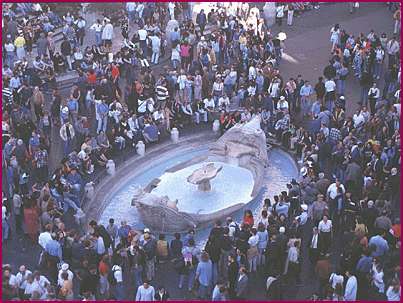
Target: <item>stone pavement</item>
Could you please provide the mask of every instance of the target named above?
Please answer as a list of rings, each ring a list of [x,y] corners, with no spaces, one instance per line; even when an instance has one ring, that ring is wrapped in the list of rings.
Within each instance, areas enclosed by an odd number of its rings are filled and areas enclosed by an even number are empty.
[[[294,25],[290,27],[284,25],[280,28],[274,26],[272,30],[275,33],[282,31],[286,33],[288,38],[285,42],[285,51],[287,55],[280,65],[281,73],[285,79],[301,74],[304,79],[310,80],[313,85],[317,79],[321,74],[330,57],[330,29],[334,24],[338,23],[349,32],[356,35],[362,32],[366,34],[373,28],[376,32],[386,32],[389,37],[393,30],[392,12],[388,11],[385,3],[361,3],[360,9],[354,14],[349,14],[348,3],[336,3],[332,4],[321,5],[320,9],[304,13],[301,17],[294,18]],[[5,244],[3,251],[3,263],[11,263],[15,267],[20,264],[27,264],[29,269],[33,269],[39,255],[39,247],[28,243],[25,239],[13,239],[14,242]],[[306,251],[303,251],[302,281],[304,286],[296,288],[294,284],[285,286],[286,295],[283,300],[306,299],[317,290],[317,282],[310,272]],[[169,264],[158,265],[158,279],[151,284],[157,286],[162,283],[169,290],[172,298],[183,299],[193,299],[193,295],[177,288],[177,275]],[[347,103],[347,114],[351,115],[357,107],[357,101],[359,100],[360,88],[358,81],[349,76],[346,89]],[[249,298],[256,300],[265,300],[265,280],[259,273],[251,276],[250,281],[253,286]],[[60,163],[62,152],[58,131],[54,128],[53,143],[51,156],[53,164]],[[333,262],[336,262],[340,253],[340,237],[336,237],[333,246]],[[128,280],[126,291],[128,298],[133,299],[134,291],[132,280]],[[88,32],[86,38],[91,40],[92,34]],[[117,36],[121,37],[119,28],[116,28]],[[92,42],[90,40],[86,40],[86,44]],[[306,232],[311,228],[307,225]],[[381,89],[383,84],[381,79]],[[285,58],[293,58],[289,60]]]

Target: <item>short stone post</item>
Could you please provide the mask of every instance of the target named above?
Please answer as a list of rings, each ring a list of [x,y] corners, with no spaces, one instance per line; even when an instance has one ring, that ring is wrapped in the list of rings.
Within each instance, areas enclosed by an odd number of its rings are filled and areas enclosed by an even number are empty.
[[[173,128],[171,131],[171,139],[174,143],[178,143],[179,139],[179,132],[177,128]]]
[[[220,129],[220,125],[219,120],[214,120],[213,125],[213,132],[217,133],[219,130]]]
[[[108,174],[110,175],[114,175],[115,173],[115,165],[114,161],[110,159],[110,160],[107,161],[106,168]]]
[[[145,152],[145,143],[144,145],[143,141],[139,141],[136,146],[136,150],[138,155],[143,156],[144,156]]]

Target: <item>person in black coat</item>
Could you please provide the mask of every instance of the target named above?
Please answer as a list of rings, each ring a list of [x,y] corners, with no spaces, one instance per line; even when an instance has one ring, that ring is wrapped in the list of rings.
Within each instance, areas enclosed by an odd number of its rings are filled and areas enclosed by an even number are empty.
[[[109,234],[103,225],[98,225],[96,221],[92,220],[89,224],[92,229],[93,227],[94,233],[98,233],[103,239],[104,243],[104,245],[106,249],[110,247],[112,243],[112,240]]]
[[[282,299],[282,292],[281,281],[281,277],[279,276],[273,277],[275,276],[269,276],[266,283],[267,295],[268,300],[275,301],[283,300]]]
[[[230,255],[228,258],[228,273],[229,291],[229,295],[230,299],[235,299],[235,289],[237,281],[238,274],[239,268],[234,255]]]
[[[157,301],[168,301],[170,297],[168,292],[166,291],[164,286],[160,286],[158,289],[157,293],[156,291],[155,294],[154,299]]]
[[[204,14],[204,9],[200,9],[202,10],[197,15],[196,20],[196,24],[199,25],[200,29],[200,33],[203,37],[204,30],[207,23],[207,17],[205,13]]]

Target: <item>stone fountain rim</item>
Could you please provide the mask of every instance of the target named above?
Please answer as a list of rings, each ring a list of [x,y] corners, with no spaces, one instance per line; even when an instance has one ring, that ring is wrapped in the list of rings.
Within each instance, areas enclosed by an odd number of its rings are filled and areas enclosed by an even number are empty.
[[[121,186],[119,175],[125,179],[128,179],[126,172],[129,172],[130,178],[140,174],[150,166],[150,161],[154,161],[156,157],[163,159],[163,154],[168,158],[168,153],[176,150],[182,152],[187,151],[214,143],[217,139],[217,135],[207,131],[201,133],[188,135],[182,138],[180,138],[178,143],[174,143],[170,141],[158,145],[154,145],[146,150],[147,161],[144,161],[145,157],[136,155],[130,158],[116,168],[116,172],[113,176],[107,175],[96,185],[94,198],[86,202],[83,208],[86,215],[84,228],[86,231],[89,220],[94,220],[98,221],[101,215],[110,202],[110,197],[119,190]],[[293,156],[285,149],[275,145],[276,148],[281,150],[287,154],[297,169],[298,165]],[[174,172],[182,168],[174,166],[167,169],[168,172],[172,168]],[[200,162],[208,157],[200,156],[195,162]],[[179,164],[182,167],[185,162],[188,166],[187,160]],[[132,173],[134,165],[136,168],[136,172]]]
[[[152,146],[146,150],[145,156],[140,156],[136,154],[117,167],[114,175],[107,175],[101,179],[99,183],[95,185],[95,193],[93,198],[85,203],[83,210],[86,215],[85,218],[85,229],[87,226],[89,221],[94,220],[98,221],[102,213],[109,204],[111,195],[117,192],[122,185],[121,180],[127,180],[128,176],[131,178],[141,173],[153,164],[150,162],[158,158],[163,159],[164,154],[168,158],[168,153],[175,150],[180,151],[188,151],[201,146],[207,145],[213,142],[217,139],[217,135],[206,132],[196,134],[188,135],[180,139],[178,143],[173,143],[172,141]],[[133,168],[135,168],[135,172],[133,172]]]

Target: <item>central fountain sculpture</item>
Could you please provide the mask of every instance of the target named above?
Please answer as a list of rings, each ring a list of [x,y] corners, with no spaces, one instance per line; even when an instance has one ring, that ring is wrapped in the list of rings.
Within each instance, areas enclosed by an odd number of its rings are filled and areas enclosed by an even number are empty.
[[[203,228],[218,220],[221,220],[233,214],[253,201],[262,190],[264,178],[268,160],[266,137],[260,126],[260,117],[256,116],[250,122],[236,125],[230,129],[215,142],[211,145],[207,154],[176,165],[165,172],[173,173],[195,164],[202,163],[202,167],[196,170],[188,177],[187,181],[198,186],[200,193],[207,193],[212,190],[210,182],[223,168],[213,162],[220,162],[249,170],[253,177],[253,188],[250,196],[250,200],[243,203],[238,203],[211,213],[190,213],[179,210],[177,200],[171,200],[166,196],[159,196],[151,191],[159,186],[161,180],[157,178],[153,180],[144,188],[138,188],[132,199],[132,205],[136,207],[144,224],[156,232],[173,233],[186,231],[192,228],[196,229]],[[224,191],[225,187],[213,190]],[[180,183],[177,191],[181,190]]]
[[[210,180],[216,177],[219,171],[221,171],[222,167],[222,166],[215,167],[214,163],[210,163],[206,165],[205,165],[201,168],[195,170],[187,179],[188,182],[194,184],[198,185],[198,190],[206,192],[207,191],[211,191],[211,185]]]

